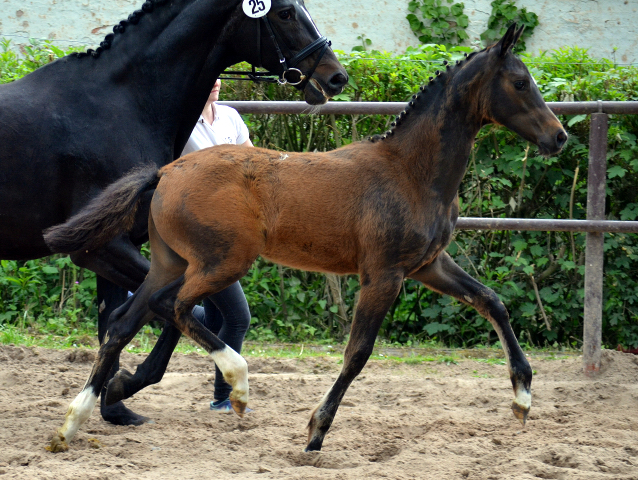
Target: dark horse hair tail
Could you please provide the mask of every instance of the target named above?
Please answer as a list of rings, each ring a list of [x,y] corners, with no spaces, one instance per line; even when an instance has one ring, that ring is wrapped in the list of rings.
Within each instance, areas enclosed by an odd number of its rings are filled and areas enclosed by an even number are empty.
[[[51,251],[55,253],[70,253],[82,250],[94,250],[104,245],[119,235],[132,229],[142,195],[150,189],[155,187],[159,180],[158,174],[159,170],[156,165],[148,165],[132,170],[126,175],[109,186],[78,213],[64,223],[49,228],[44,231],[44,240]]]

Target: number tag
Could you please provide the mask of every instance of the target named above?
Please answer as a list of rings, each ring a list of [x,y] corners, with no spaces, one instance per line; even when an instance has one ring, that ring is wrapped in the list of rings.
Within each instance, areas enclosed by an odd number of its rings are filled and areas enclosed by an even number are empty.
[[[259,18],[267,14],[271,8],[271,0],[243,0],[243,10],[246,15],[252,18]]]

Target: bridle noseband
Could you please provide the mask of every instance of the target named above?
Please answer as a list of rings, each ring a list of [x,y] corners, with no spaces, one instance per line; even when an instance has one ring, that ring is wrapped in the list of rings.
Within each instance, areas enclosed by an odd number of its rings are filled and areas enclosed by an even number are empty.
[[[249,78],[225,77],[220,77],[221,79],[242,80],[250,80],[256,82],[260,82],[277,83],[281,85],[289,84],[303,89],[310,80],[327,49],[331,46],[331,42],[325,36],[321,36],[305,47],[299,52],[288,62],[282,52],[274,30],[270,21],[266,15],[258,19],[265,24],[276,50],[282,70],[281,74],[277,75],[269,71],[265,72],[256,72],[254,65],[251,72],[233,71],[227,71],[223,73],[234,75],[245,75]],[[305,75],[301,70],[296,67],[299,63],[321,48],[321,50],[311,69]],[[297,81],[287,78],[290,74],[299,75],[299,80]],[[261,54],[261,42],[259,39],[259,50]],[[286,45],[287,48],[290,52],[290,48]]]

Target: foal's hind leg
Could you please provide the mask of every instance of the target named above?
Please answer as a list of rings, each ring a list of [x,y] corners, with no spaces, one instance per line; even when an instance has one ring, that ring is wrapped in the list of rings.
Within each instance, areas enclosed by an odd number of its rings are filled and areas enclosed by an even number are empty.
[[[361,275],[370,279],[366,285],[362,286],[354,320],[351,327],[350,337],[344,355],[344,361],[340,375],[312,413],[308,426],[309,434],[306,451],[320,450],[325,436],[332,423],[342,399],[354,378],[361,372],[373,350],[375,339],[381,324],[386,314],[399,292],[403,277],[399,272],[386,272],[372,280],[372,275]]]
[[[245,360],[236,352],[201,324],[192,314],[192,307],[203,298],[226,287],[225,281],[215,281],[212,275],[207,275],[199,272],[195,267],[189,266],[185,275],[152,296],[148,304],[156,314],[167,318],[174,313],[173,321],[179,330],[199,344],[208,352],[221,371],[226,382],[231,385],[233,389],[230,395],[231,404],[236,413],[242,417],[246,408],[249,394],[247,365]],[[230,283],[237,281],[245,272],[237,274]]]
[[[65,422],[52,439],[50,445],[47,449],[53,452],[64,451],[68,449],[68,444],[72,439],[81,425],[90,417],[100,393],[112,367],[123,347],[129,343],[142,326],[152,319],[154,315],[148,308],[147,303],[151,292],[151,288],[146,281],[136,293],[127,300],[123,305],[113,312],[115,320],[110,323],[106,338],[99,350],[90,375],[83,389],[70,405],[66,414]]]
[[[445,251],[437,257],[434,261],[408,277],[422,282],[425,286],[434,291],[452,296],[464,303],[473,307],[492,324],[498,335],[506,356],[515,396],[512,406],[513,413],[524,425],[531,406],[531,390],[532,370],[519,345],[510,325],[508,312],[493,290],[483,285],[461,269]]]

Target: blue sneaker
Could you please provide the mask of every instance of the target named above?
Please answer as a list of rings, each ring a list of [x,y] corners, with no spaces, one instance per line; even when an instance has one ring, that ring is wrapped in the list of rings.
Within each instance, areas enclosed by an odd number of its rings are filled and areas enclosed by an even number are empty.
[[[210,401],[210,410],[212,410],[221,413],[230,413],[234,412],[229,399],[227,399],[220,401]],[[252,412],[252,409],[246,407],[245,413]]]

